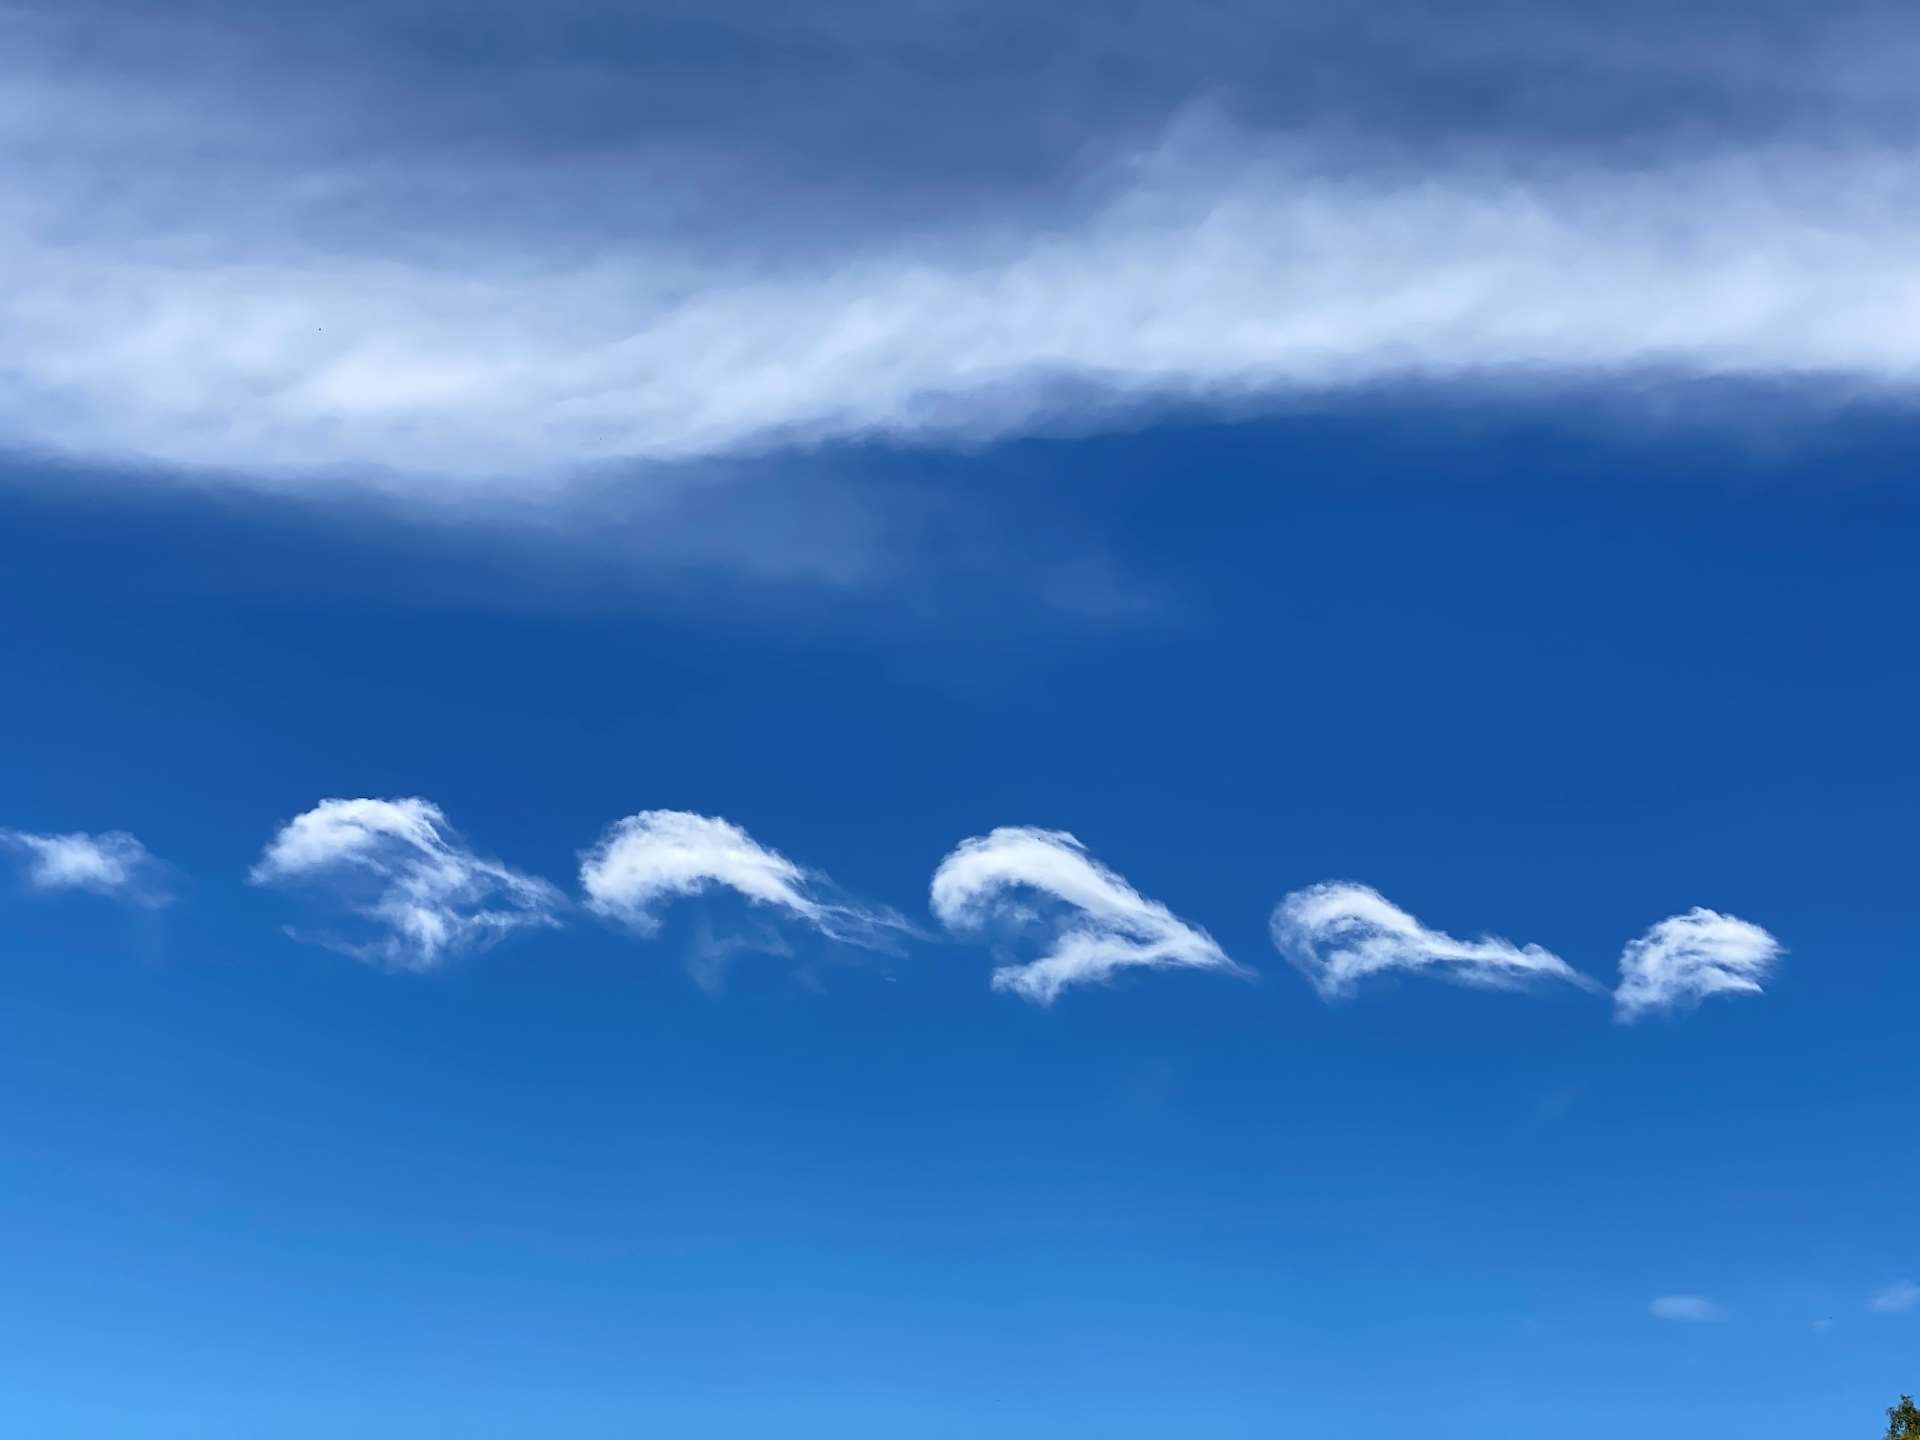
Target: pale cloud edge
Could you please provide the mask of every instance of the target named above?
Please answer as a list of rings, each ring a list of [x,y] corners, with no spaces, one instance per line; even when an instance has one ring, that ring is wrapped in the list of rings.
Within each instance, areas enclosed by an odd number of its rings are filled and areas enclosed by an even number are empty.
[[[556,926],[566,902],[555,886],[476,853],[465,845],[438,806],[418,797],[397,799],[327,799],[283,825],[248,876],[257,885],[300,885],[318,890],[344,911],[369,924],[376,933],[370,941],[290,929],[289,933],[389,969],[417,972],[435,970],[457,955],[486,946],[517,930]]]
[[[77,832],[50,834],[0,828],[0,846],[24,857],[23,872],[27,886],[37,892],[83,891],[149,908],[162,908],[173,900],[165,868],[135,836],[121,830],[97,833]]]
[[[1185,968],[1244,975],[1250,973],[1230,959],[1207,932],[1177,917],[1165,905],[1142,896],[1120,876],[1091,857],[1080,840],[1068,832],[1013,826],[965,840],[940,862],[930,885],[932,913],[951,931],[966,934],[1002,927],[1016,931],[1036,929],[1049,936],[1047,953],[1035,961],[1000,966],[992,973],[992,985],[1044,1006],[1052,1003],[1068,986],[1104,982],[1123,970]],[[1022,901],[1024,892],[1038,892],[1069,908],[1067,914],[1045,913]]]
[[[1920,1306],[1920,1284],[1910,1280],[1903,1280],[1888,1286],[1873,1296],[1868,1303],[1868,1308],[1877,1313],[1891,1314],[1908,1312]]]
[[[1463,984],[1496,989],[1517,989],[1543,981],[1565,982],[1587,991],[1603,988],[1552,953],[1535,944],[1518,945],[1492,936],[1466,941],[1428,927],[1365,884],[1341,881],[1320,883],[1288,894],[1273,910],[1269,925],[1275,947],[1305,976],[1324,1000],[1349,998],[1370,977],[1396,971],[1429,973]]]
[[[1655,1298],[1649,1305],[1649,1314],[1658,1319],[1687,1323],[1711,1323],[1726,1319],[1724,1310],[1708,1298],[1697,1295],[1670,1295]]]
[[[825,876],[756,841],[745,829],[727,820],[685,811],[659,809],[642,811],[615,822],[596,844],[581,854],[579,879],[587,910],[649,936],[658,932],[664,907],[674,901],[697,896],[718,887],[730,890],[757,906],[771,908],[837,942],[874,950],[895,951],[913,929],[902,917],[884,907],[862,904],[838,895]]]
[[[1701,906],[1663,920],[1626,946],[1619,961],[1621,980],[1615,992],[1616,1018],[1625,1024],[1649,1014],[1689,1007],[1710,996],[1725,994],[1760,994],[1784,949],[1769,932],[1752,923]]]

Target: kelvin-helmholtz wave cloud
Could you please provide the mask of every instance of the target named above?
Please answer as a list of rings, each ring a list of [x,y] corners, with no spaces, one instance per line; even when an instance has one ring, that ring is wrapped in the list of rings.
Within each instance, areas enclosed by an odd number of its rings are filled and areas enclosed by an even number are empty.
[[[1106,981],[1123,970],[1185,968],[1245,974],[1204,930],[1178,917],[1161,903],[1142,896],[1120,876],[1091,857],[1072,834],[1029,827],[998,827],[986,836],[965,840],[941,862],[931,882],[930,901],[934,914],[949,930],[962,934],[1002,932],[1014,938],[1038,934],[1046,951],[1038,960],[1000,965],[993,973],[992,985],[1045,1006],[1069,986]]]
[[[1760,994],[1784,947],[1769,933],[1757,925],[1701,906],[1663,920],[1627,946],[1620,957],[1621,981],[1615,992],[1616,1017],[1626,1023],[1652,1013],[1687,1008],[1713,995]]]
[[[659,932],[663,909],[674,901],[717,890],[731,891],[747,901],[798,922],[835,941],[871,949],[895,950],[911,929],[901,917],[883,907],[860,904],[837,895],[827,879],[758,842],[742,828],[726,820],[682,811],[648,809],[618,821],[581,859],[580,882],[589,910],[648,936]]]
[[[528,492],[604,462],[702,460],[799,442],[876,437],[927,443],[1095,425],[1145,405],[1249,406],[1391,384],[1533,385],[1632,376],[1785,379],[1907,397],[1920,369],[1920,181],[1909,70],[1920,22],[1894,6],[1466,7],[1370,6],[1363,24],[1305,4],[1026,9],[990,3],[931,32],[918,9],[843,2],[792,16],[742,4],[706,8],[695,48],[666,11],[407,4],[328,7],[325,27],[299,9],[82,5],[5,13],[0,41],[0,445],[88,459],[221,469],[275,486],[376,471],[412,495]]]
[[[281,827],[248,877],[256,884],[299,889],[317,896],[331,914],[320,929],[291,928],[289,933],[393,970],[432,971],[460,953],[484,947],[519,929],[554,926],[566,902],[553,885],[473,852],[452,828],[439,806],[420,798],[390,799],[326,799]]]
[[[1518,945],[1492,936],[1465,941],[1426,926],[1368,886],[1349,882],[1321,883],[1289,894],[1275,909],[1269,923],[1275,946],[1305,975],[1324,1000],[1350,997],[1366,979],[1392,972],[1426,973],[1481,988],[1518,989],[1544,981],[1561,981],[1594,991],[1598,986],[1559,957],[1535,944]]]

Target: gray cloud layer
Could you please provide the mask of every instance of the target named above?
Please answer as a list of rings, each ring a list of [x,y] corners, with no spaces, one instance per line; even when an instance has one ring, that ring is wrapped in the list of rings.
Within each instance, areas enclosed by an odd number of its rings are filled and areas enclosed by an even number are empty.
[[[1438,23],[1423,6],[1388,5],[1363,28],[1299,7],[1143,7],[1121,20],[988,7],[961,26],[861,3],[776,20],[751,7],[656,7],[630,21],[593,7],[448,6],[347,6],[322,30],[295,8],[267,17],[201,4],[162,21],[139,8],[94,5],[8,16],[0,66],[0,347],[0,434],[12,447],[226,470],[279,486],[378,471],[406,494],[542,493],[568,472],[610,461],[700,459],[804,441],[884,437],[937,442],[1103,423],[1117,410],[1172,401],[1236,406],[1407,380],[1505,384],[1610,374],[1797,377],[1906,395],[1920,360],[1920,188],[1911,161],[1916,106],[1898,80],[1920,26],[1890,7],[1703,7],[1678,18],[1650,5],[1607,14],[1485,3]]]

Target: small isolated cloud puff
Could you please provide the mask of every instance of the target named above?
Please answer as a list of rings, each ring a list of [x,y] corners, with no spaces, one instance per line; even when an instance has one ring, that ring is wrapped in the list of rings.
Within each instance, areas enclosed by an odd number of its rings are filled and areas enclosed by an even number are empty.
[[[0,831],[0,846],[25,856],[25,879],[31,889],[46,893],[76,889],[157,909],[173,899],[164,881],[164,868],[137,838],[127,832],[40,834],[8,829]]]
[[[515,929],[554,925],[565,902],[556,887],[466,849],[437,806],[421,798],[393,799],[328,799],[283,826],[248,877],[255,884],[305,883],[330,887],[346,909],[386,932],[369,942],[315,936],[319,942],[367,961],[406,971],[433,970],[454,954],[494,942]]]
[[[733,890],[753,904],[774,907],[836,941],[872,949],[891,950],[911,928],[893,911],[856,904],[834,896],[827,878],[758,843],[744,829],[724,819],[671,810],[646,810],[620,820],[581,858],[580,879],[589,911],[648,935],[658,932],[662,907],[673,900],[698,895],[716,886]]]
[[[1626,947],[1620,959],[1621,983],[1615,992],[1616,1018],[1624,1024],[1652,1011],[1671,1010],[1720,993],[1759,993],[1783,948],[1766,930],[1734,917],[1696,906],[1685,914],[1664,919]]]
[[[1392,970],[1429,971],[1457,982],[1489,988],[1516,989],[1540,980],[1560,980],[1591,991],[1602,988],[1552,953],[1532,943],[1521,947],[1491,936],[1466,942],[1427,927],[1369,887],[1353,882],[1325,882],[1288,894],[1273,911],[1270,924],[1274,945],[1307,977],[1324,1000],[1348,997],[1370,976]]]
[[[1867,1308],[1879,1313],[1900,1313],[1912,1310],[1920,1304],[1920,1285],[1910,1280],[1903,1280],[1889,1286],[1871,1298]]]
[[[993,972],[992,985],[1041,1004],[1050,1004],[1067,985],[1103,981],[1124,968],[1194,968],[1246,974],[1206,932],[1179,919],[1162,904],[1142,897],[1123,879],[1094,860],[1070,833],[1026,827],[999,827],[986,836],[966,839],[942,861],[931,882],[931,908],[942,924],[952,931],[978,931],[997,921],[1018,926],[1037,923],[1042,917],[1014,897],[1022,888],[1039,891],[1074,908],[1075,915],[1055,921],[1053,946],[1040,960],[1000,967]]]
[[[1709,1299],[1696,1295],[1672,1295],[1655,1298],[1649,1305],[1649,1312],[1653,1317],[1664,1320],[1688,1323],[1712,1323],[1726,1319],[1724,1311]]]

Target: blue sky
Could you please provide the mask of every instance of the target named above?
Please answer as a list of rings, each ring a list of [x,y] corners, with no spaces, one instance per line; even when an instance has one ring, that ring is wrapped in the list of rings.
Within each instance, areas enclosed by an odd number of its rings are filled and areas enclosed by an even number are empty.
[[[1301,7],[1057,11],[836,6],[774,21],[744,7],[237,9],[211,4],[1,9],[0,190],[10,196],[0,378],[0,842],[0,1434],[45,1437],[1397,1435],[1484,1437],[1864,1434],[1920,1373],[1912,932],[1916,615],[1909,101],[1897,76],[1920,31],[1888,7],[1471,8],[1454,24],[1386,5],[1362,28]]]

